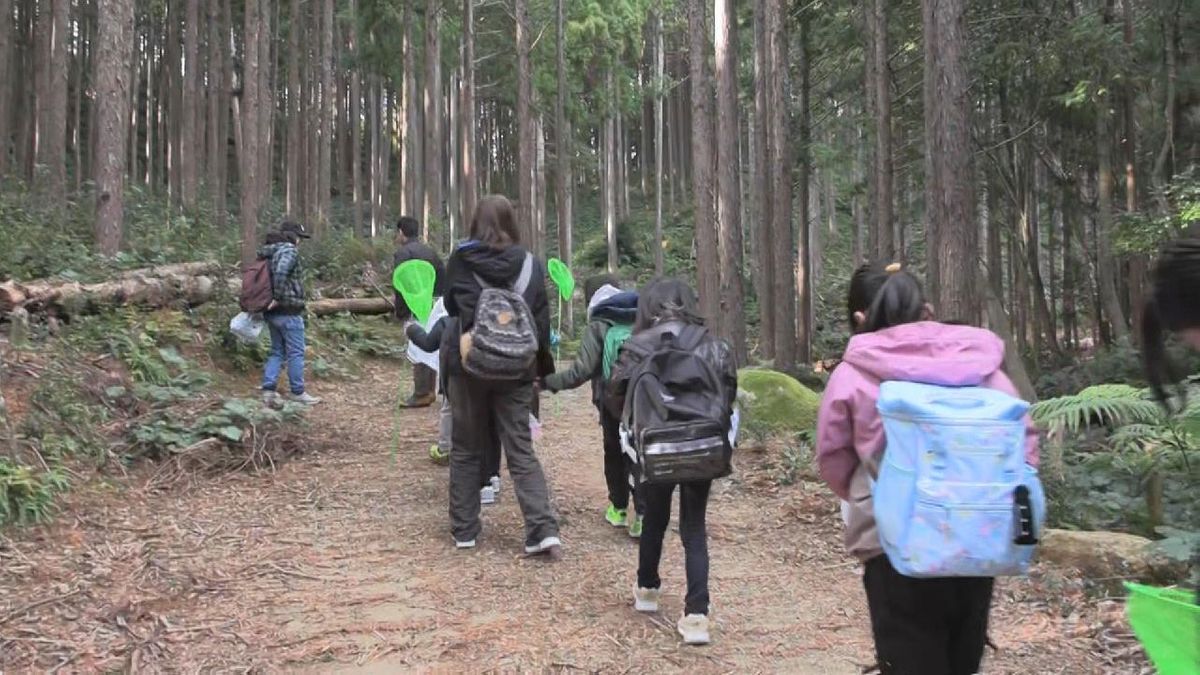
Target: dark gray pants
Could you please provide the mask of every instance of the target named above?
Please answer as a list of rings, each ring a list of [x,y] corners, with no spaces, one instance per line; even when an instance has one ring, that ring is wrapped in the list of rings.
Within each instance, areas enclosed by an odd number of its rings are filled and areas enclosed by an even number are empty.
[[[413,365],[413,387],[412,398],[417,399],[433,396],[435,392],[438,373],[430,367],[417,363]]]
[[[453,421],[450,467],[450,499],[449,510],[453,537],[458,541],[474,540],[481,532],[479,488],[485,477],[481,475],[485,455],[494,442],[488,432],[490,420],[499,433],[513,485],[525,522],[525,544],[534,545],[548,537],[557,537],[559,533],[557,518],[550,504],[548,488],[540,462],[534,454],[529,424],[533,391],[532,383],[483,381],[466,374],[452,374],[449,389]]]

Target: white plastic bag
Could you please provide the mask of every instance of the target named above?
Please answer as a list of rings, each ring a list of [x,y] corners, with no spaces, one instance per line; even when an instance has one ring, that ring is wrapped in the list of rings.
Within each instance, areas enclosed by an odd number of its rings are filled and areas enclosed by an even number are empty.
[[[439,370],[439,351],[427,352],[420,349],[410,341],[406,353],[409,362],[422,364],[436,371]],[[428,332],[439,320],[447,315],[442,298],[438,298],[434,305],[428,318],[422,325],[423,329]]]
[[[264,327],[264,323],[260,314],[252,314],[245,312],[241,312],[232,319],[229,326],[230,330],[237,338],[246,343],[254,343],[258,341]]]

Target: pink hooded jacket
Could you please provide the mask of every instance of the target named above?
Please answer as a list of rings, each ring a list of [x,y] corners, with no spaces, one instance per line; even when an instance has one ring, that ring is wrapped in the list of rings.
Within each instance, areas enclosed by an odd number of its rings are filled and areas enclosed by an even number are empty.
[[[842,500],[848,552],[864,561],[882,553],[875,527],[869,480],[878,474],[878,464],[886,445],[882,421],[876,407],[881,382],[893,380],[948,386],[983,386],[1018,396],[1011,380],[1000,370],[1004,356],[1003,340],[986,329],[921,321],[852,337],[841,364],[834,370],[824,393],[818,417],[816,459],[820,475]],[[1034,467],[1038,462],[1038,434],[1028,417],[1026,459]]]

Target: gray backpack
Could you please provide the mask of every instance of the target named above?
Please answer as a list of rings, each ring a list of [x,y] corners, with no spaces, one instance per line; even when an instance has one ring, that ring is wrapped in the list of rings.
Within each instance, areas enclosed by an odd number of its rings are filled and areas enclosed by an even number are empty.
[[[478,378],[488,380],[518,380],[528,377],[539,348],[537,330],[532,313],[523,297],[533,277],[534,259],[532,253],[527,253],[519,275],[510,290],[493,287],[477,274],[473,275],[482,290],[476,307],[474,324],[471,330],[463,333],[460,345],[462,363],[465,371]]]

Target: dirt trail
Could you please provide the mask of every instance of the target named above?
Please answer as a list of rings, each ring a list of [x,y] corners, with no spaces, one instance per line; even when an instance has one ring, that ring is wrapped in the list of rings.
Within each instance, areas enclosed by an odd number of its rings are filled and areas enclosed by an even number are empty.
[[[521,558],[521,522],[507,478],[498,505],[486,508],[479,549],[456,552],[447,531],[446,472],[425,457],[437,421],[434,410],[403,413],[398,452],[393,451],[392,411],[400,367],[371,363],[361,381],[319,391],[328,398],[309,415],[316,450],[269,473],[199,480],[189,488],[150,493],[139,490],[136,477],[111,482],[111,489],[79,491],[59,522],[44,528],[11,532],[0,543],[0,671],[63,670],[389,672],[414,671],[770,672],[852,674],[873,662],[859,572],[841,553],[835,502],[815,484],[776,487],[763,455],[743,453],[735,477],[719,484],[710,506],[714,640],[709,648],[682,648],[674,632],[684,584],[680,545],[672,529],[663,564],[665,606],[661,616],[637,615],[629,604],[637,547],[599,518],[605,497],[598,429],[586,392],[542,399],[546,434],[538,445],[563,523],[566,558],[556,565]],[[1134,673],[1114,603],[1087,601],[1065,606],[1065,598],[1079,596],[1074,581],[1047,577],[1038,582],[1006,582],[998,593],[991,634],[1001,650],[986,663],[987,673]]]

